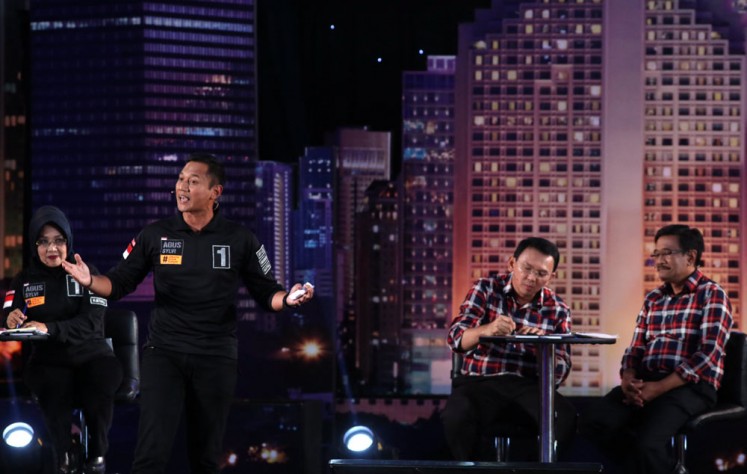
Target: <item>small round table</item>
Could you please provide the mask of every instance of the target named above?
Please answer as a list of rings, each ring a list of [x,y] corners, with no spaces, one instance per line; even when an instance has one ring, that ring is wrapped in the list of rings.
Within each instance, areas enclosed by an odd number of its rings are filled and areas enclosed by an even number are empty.
[[[540,445],[539,458],[541,463],[551,463],[556,461],[554,422],[554,400],[555,396],[554,371],[554,346],[560,344],[615,344],[616,336],[602,337],[572,333],[567,335],[554,334],[544,335],[524,335],[484,336],[479,338],[480,344],[499,344],[512,343],[533,344],[537,345],[537,354],[539,373],[540,405],[539,410],[540,424],[539,429]]]

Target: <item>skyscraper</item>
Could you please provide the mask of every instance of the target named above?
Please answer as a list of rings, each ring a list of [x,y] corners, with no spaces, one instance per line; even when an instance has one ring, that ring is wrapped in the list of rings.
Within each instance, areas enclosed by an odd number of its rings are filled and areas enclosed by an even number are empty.
[[[747,228],[742,210],[745,204],[745,77],[745,34],[739,16],[718,5],[709,6],[685,0],[669,2],[650,2],[645,10],[644,119],[644,234],[646,254],[653,250],[653,237],[659,227],[673,223],[682,223],[697,227],[703,232],[706,244],[704,272],[725,287],[734,308],[735,322],[742,322],[743,296],[747,290],[744,270],[746,235]],[[652,289],[658,281],[655,270],[650,265],[645,273],[646,289]]]
[[[0,282],[6,278],[11,278],[21,269],[23,258],[24,226],[23,202],[26,196],[24,192],[25,167],[28,162],[28,149],[27,134],[28,130],[27,107],[29,102],[27,69],[28,13],[26,2],[15,0],[0,3],[0,81],[2,85],[0,92],[0,115],[2,119],[0,130],[0,168],[2,175],[0,182],[0,234],[3,238],[0,242]]]
[[[456,122],[460,128],[456,138],[454,213],[454,267],[453,306],[456,310],[472,282],[483,276],[506,272],[506,263],[521,238],[536,234],[556,242],[561,251],[560,265],[552,287],[572,306],[574,329],[599,331],[601,224],[602,123],[603,10],[601,1],[592,0],[587,2],[522,3],[517,10],[500,11],[500,2],[494,2],[492,15],[487,10],[477,14],[478,22],[461,27],[456,86]],[[574,388],[600,387],[599,375],[592,369],[581,374],[574,371],[567,384]],[[490,28],[499,14],[503,16],[500,29]]]
[[[362,210],[366,188],[375,180],[389,180],[391,165],[391,134],[387,132],[378,132],[365,129],[341,128],[328,138],[328,145],[333,147],[335,154],[335,169],[334,198],[335,208],[334,231],[335,259],[335,280],[337,313],[338,321],[341,321],[346,311],[353,307],[353,283],[355,276],[355,230],[354,219],[355,213]]]
[[[445,329],[452,319],[451,296],[452,264],[454,141],[454,77],[456,60],[455,56],[428,56],[426,71],[408,71],[403,74],[403,159],[400,198],[400,220],[402,228],[402,303],[403,307],[402,348],[407,352],[406,365],[401,361],[405,390],[420,393],[446,393],[450,388],[449,372],[450,356],[445,343]]]
[[[292,183],[293,183],[292,169],[291,165],[270,161],[261,161],[257,163],[256,180],[256,193],[257,197],[256,206],[256,233],[259,240],[264,246],[272,265],[274,276],[284,287],[289,288],[295,281],[292,274],[292,244],[291,240],[292,232],[291,212],[293,205]]]
[[[561,250],[560,268],[551,286],[572,306],[574,330],[618,332],[621,343],[613,351],[585,345],[573,348],[574,369],[563,390],[570,394],[599,394],[618,381],[619,355],[627,344],[644,293],[660,283],[648,261],[656,229],[669,223],[683,223],[700,228],[706,236],[705,273],[719,281],[730,294],[738,321],[745,277],[737,262],[743,261],[745,227],[739,211],[744,204],[744,123],[743,102],[744,67],[743,32],[730,22],[723,2],[653,1],[640,4],[623,0],[566,2],[495,2],[490,10],[478,11],[475,22],[461,28],[456,87],[456,123],[460,125],[456,138],[454,229],[454,266],[453,307],[457,306],[473,279],[505,270],[506,261],[521,238],[535,234],[556,242]]]
[[[400,353],[406,350],[401,341],[402,329],[402,286],[400,282],[401,244],[399,201],[397,183],[377,179],[366,190],[361,210],[355,216],[356,233],[355,252],[357,276],[354,282],[356,331],[355,360],[363,378],[373,389],[388,393],[401,391]]]
[[[252,225],[254,196],[254,164],[256,157],[255,7],[253,0],[151,2],[72,0],[64,2],[41,0],[32,3],[32,83],[33,101],[32,157],[33,207],[53,203],[66,210],[76,231],[76,249],[104,271],[116,262],[130,238],[147,222],[174,214],[175,208],[170,194],[184,157],[190,152],[207,152],[217,154],[225,162],[228,176],[220,211],[248,225]]]
[[[295,264],[296,271],[300,274],[294,281],[310,281],[315,285],[315,297],[332,297],[334,291],[332,282],[333,268],[333,221],[334,215],[333,198],[334,159],[332,147],[308,147],[299,161],[299,198],[298,229],[294,241],[297,245]]]

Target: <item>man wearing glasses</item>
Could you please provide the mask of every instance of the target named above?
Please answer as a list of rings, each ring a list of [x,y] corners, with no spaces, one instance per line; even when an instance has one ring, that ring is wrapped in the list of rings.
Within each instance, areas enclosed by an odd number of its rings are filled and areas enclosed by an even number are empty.
[[[693,416],[713,406],[723,372],[724,350],[733,323],[730,303],[726,292],[715,282],[706,277],[697,267],[704,265],[701,259],[704,248],[703,236],[697,229],[682,225],[670,225],[660,229],[655,236],[655,248],[650,258],[663,284],[646,295],[641,311],[638,315],[631,344],[624,352],[621,369],[621,383],[582,416],[580,431],[590,440],[596,443],[614,459],[622,461],[626,473],[670,473],[675,465],[667,446],[673,435]]]
[[[514,334],[535,334],[568,333],[571,329],[570,308],[547,286],[552,279],[559,263],[559,251],[553,243],[541,238],[533,237],[521,241],[508,262],[509,274],[480,279],[469,292],[449,330],[447,342],[453,351],[463,355],[461,374],[453,380],[452,391],[442,414],[446,438],[454,458],[460,460],[479,460],[486,451],[482,445],[482,430],[499,420],[531,420],[537,426],[539,418],[538,364],[535,347],[531,344],[510,343],[500,344],[479,344],[479,337]],[[572,437],[576,412],[572,405],[560,395],[556,393],[556,437],[561,444]],[[558,385],[566,378],[571,368],[571,360],[567,345],[559,343],[556,347],[556,361],[555,374]]]

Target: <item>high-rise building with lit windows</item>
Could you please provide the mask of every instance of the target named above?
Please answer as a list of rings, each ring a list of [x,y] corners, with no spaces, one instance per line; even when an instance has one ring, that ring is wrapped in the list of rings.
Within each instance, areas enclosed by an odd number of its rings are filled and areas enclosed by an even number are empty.
[[[257,163],[256,174],[256,234],[259,240],[264,246],[270,260],[275,278],[286,288],[290,288],[294,282],[292,271],[292,222],[291,213],[293,205],[293,169],[289,164],[263,160]]]
[[[492,11],[478,11],[476,23],[463,25],[460,30],[459,58],[456,79],[456,122],[461,128],[456,139],[454,210],[454,281],[452,299],[455,312],[473,282],[483,276],[507,272],[507,261],[522,238],[532,235],[544,237],[556,243],[562,252],[557,275],[550,286],[571,305],[575,330],[599,331],[601,229],[602,223],[602,119],[603,51],[603,6],[600,0],[580,2],[524,2],[512,9],[500,9],[501,2],[494,2]],[[597,371],[574,371],[566,385],[582,390],[601,385]],[[580,352],[574,359],[585,365],[593,362],[594,357]],[[501,14],[500,27],[490,27]]]
[[[334,216],[333,197],[334,167],[333,149],[329,147],[308,147],[299,161],[299,200],[298,225],[294,240],[296,245],[295,267],[298,274],[294,281],[309,281],[315,285],[315,297],[333,297],[334,287],[332,282],[333,268],[333,220]]]
[[[387,132],[371,131],[364,128],[340,128],[327,138],[327,144],[333,148],[335,157],[334,210],[335,279],[337,314],[338,322],[342,320],[346,312],[352,309],[354,303],[353,296],[354,280],[357,276],[355,269],[355,246],[356,236],[354,220],[355,214],[363,208],[366,189],[374,180],[389,180],[391,165],[391,133]]]
[[[454,154],[454,90],[455,56],[428,56],[426,71],[408,71],[403,74],[403,94],[402,163],[400,219],[402,227],[402,303],[403,307],[402,346],[409,354],[400,362],[406,391],[418,393],[447,393],[450,389],[450,378],[438,376],[449,373],[443,368],[450,364],[450,352],[445,343],[445,330],[453,316],[451,307],[453,188]]]
[[[353,284],[355,296],[355,366],[374,391],[381,393],[401,392],[403,374],[400,370],[401,354],[405,348],[402,342],[402,287],[400,283],[401,245],[399,201],[397,183],[377,179],[366,189],[361,206],[354,219],[356,228],[355,251],[356,267],[360,269]]]
[[[701,6],[696,1],[646,1],[645,17],[644,110],[644,227],[645,253],[654,250],[653,238],[657,229],[667,224],[680,223],[700,228],[705,238],[704,273],[720,283],[726,290],[733,306],[734,320],[741,324],[747,284],[744,271],[745,253],[745,169],[745,34],[739,16],[718,6],[713,9]],[[659,283],[654,267],[648,266],[645,273],[645,289],[650,290]],[[730,18],[723,13],[731,13],[731,22],[722,20]]]
[[[490,9],[477,11],[474,23],[461,26],[456,78],[456,144],[455,159],[453,308],[457,308],[473,279],[506,270],[506,261],[520,239],[535,234],[557,243],[562,255],[556,278],[550,284],[572,308],[574,331],[604,331],[620,335],[616,346],[573,346],[573,371],[563,388],[566,394],[596,395],[617,384],[620,356],[627,345],[645,292],[660,284],[649,259],[656,230],[666,224],[681,223],[700,228],[706,240],[704,272],[719,282],[731,296],[736,322],[741,323],[745,283],[743,267],[745,239],[744,82],[744,33],[739,17],[728,2],[602,0],[503,2],[495,0]]]
[[[40,0],[32,2],[31,18],[33,118],[32,133],[32,206],[54,203],[66,211],[76,232],[76,249],[104,271],[116,262],[127,244],[145,223],[175,214],[175,204],[171,193],[184,158],[191,152],[215,153],[226,165],[227,177],[220,212],[251,227],[254,207],[254,169],[256,157],[255,0],[238,0],[154,2],[148,1]]]
[[[2,280],[11,278],[20,271],[23,263],[24,221],[23,203],[28,195],[24,192],[25,168],[28,162],[28,121],[27,117],[29,99],[27,70],[28,12],[27,2],[20,0],[0,2],[0,92],[0,170],[2,174],[0,180],[0,291],[3,287]]]

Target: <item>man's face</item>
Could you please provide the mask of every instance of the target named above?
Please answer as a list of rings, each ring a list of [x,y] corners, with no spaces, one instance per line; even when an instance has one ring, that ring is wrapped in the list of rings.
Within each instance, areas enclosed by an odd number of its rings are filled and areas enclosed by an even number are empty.
[[[659,238],[656,242],[654,251],[652,257],[660,279],[664,282],[671,283],[679,283],[685,280],[694,270],[694,251],[683,252],[680,246],[678,236],[664,235]]]
[[[517,294],[522,302],[527,302],[532,300],[543,287],[547,285],[554,275],[553,270],[554,264],[554,260],[552,256],[546,255],[534,248],[528,247],[516,259],[512,256],[509,260],[509,270],[512,274],[511,284],[514,290]]]
[[[187,163],[180,173],[175,186],[175,192],[177,207],[181,212],[201,212],[212,210],[214,200],[219,196],[222,190],[222,186],[218,185],[211,185],[211,179],[208,173],[208,165],[204,163],[191,161]]]

